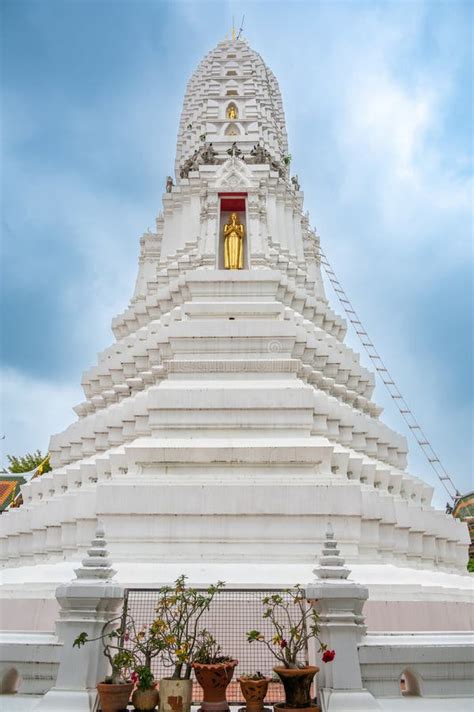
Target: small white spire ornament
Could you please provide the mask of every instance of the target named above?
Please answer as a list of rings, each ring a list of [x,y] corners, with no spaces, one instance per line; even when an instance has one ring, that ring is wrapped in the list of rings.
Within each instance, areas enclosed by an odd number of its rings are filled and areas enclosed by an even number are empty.
[[[350,570],[344,566],[345,561],[340,555],[340,551],[337,547],[337,543],[334,538],[334,534],[331,523],[327,523],[326,536],[321,555],[319,559],[319,563],[313,571],[316,576],[321,579],[344,580],[348,578]]]
[[[112,568],[110,559],[108,558],[107,543],[105,537],[105,531],[103,525],[98,523],[95,537],[91,542],[91,547],[88,549],[86,558],[83,559],[81,567],[75,570],[77,579],[94,581],[99,580],[109,580],[115,575],[116,571]]]

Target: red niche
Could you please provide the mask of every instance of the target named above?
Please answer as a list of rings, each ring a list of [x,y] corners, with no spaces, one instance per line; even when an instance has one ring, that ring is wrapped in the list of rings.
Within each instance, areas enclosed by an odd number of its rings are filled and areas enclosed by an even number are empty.
[[[222,193],[218,195],[221,199],[221,212],[241,212],[245,211],[245,199],[247,195],[246,193]]]

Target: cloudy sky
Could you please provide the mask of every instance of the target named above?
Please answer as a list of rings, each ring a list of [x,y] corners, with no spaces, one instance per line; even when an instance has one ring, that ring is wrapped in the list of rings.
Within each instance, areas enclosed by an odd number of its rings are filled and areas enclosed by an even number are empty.
[[[282,90],[294,170],[299,175],[307,206],[328,256],[373,339],[445,465],[461,490],[472,489],[472,137],[473,3],[453,0],[426,2],[245,1],[75,0],[2,0],[2,14],[2,316],[2,455],[47,447],[50,434],[61,430],[73,419],[72,406],[83,399],[79,385],[82,371],[95,362],[96,352],[111,343],[110,319],[127,305],[135,279],[139,237],[159,213],[165,176],[172,171],[177,128],[186,82],[200,60],[245,14],[245,36],[276,74]],[[385,421],[403,433],[403,422],[379,387],[376,399],[386,407]],[[433,474],[413,445],[410,469],[434,485]],[[447,498],[438,486],[437,503],[443,505]]]

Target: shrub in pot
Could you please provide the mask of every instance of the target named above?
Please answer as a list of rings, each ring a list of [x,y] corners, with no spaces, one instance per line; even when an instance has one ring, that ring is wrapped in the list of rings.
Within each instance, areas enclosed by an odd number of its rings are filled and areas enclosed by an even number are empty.
[[[132,694],[132,702],[137,712],[149,712],[155,710],[159,700],[159,694],[156,688],[157,684],[150,669],[145,666],[137,666],[131,676],[131,680],[136,686]]]
[[[102,712],[120,712],[127,707],[134,685],[130,678],[128,673],[134,662],[130,651],[124,649],[119,642],[119,632],[112,627],[118,619],[113,619],[104,625],[101,636],[89,639],[87,633],[83,632],[74,640],[73,647],[79,648],[86,643],[101,640],[103,644],[103,653],[110,663],[111,673],[103,682],[96,684]]]
[[[203,630],[199,637],[199,644],[192,665],[198,682],[203,690],[203,700],[200,707],[203,712],[228,711],[229,707],[226,697],[226,690],[233,676],[234,670],[238,664],[237,660],[222,654],[221,648],[207,630]]]
[[[89,639],[86,632],[81,632],[72,645],[79,648],[86,643],[100,640],[103,645],[103,653],[110,663],[111,673],[105,680],[97,685],[102,712],[120,712],[127,707],[128,702],[135,685],[130,676],[130,670],[142,670],[142,689],[153,689],[154,683],[151,673],[151,660],[161,652],[160,641],[153,626],[137,628],[133,619],[130,615],[121,615],[105,623],[99,636]],[[140,675],[136,672],[135,679],[139,681]],[[149,670],[149,675],[143,671]]]
[[[219,581],[203,592],[186,585],[186,577],[182,575],[170,586],[161,587],[155,612],[156,616],[152,626],[160,640],[162,663],[172,671],[172,675],[160,680],[160,712],[189,712],[192,700],[192,685],[191,676],[193,659],[197,650],[202,644],[202,635],[201,622],[202,616],[209,608],[216,594],[224,587],[224,583]]]
[[[247,712],[262,712],[264,705],[264,700],[268,690],[268,686],[271,681],[271,677],[266,677],[259,672],[251,675],[243,674],[238,679],[244,699],[245,699]]]
[[[269,640],[258,630],[249,631],[246,636],[249,643],[259,642],[267,646],[280,665],[273,668],[281,680],[285,691],[285,702],[275,704],[275,710],[318,709],[311,699],[310,689],[312,681],[319,668],[300,661],[301,655],[307,650],[309,638],[315,637],[319,643],[319,652],[323,653],[323,662],[331,662],[336,652],[327,650],[327,646],[319,640],[319,620],[316,611],[307,604],[303,590],[298,584],[291,589],[286,589],[287,598],[277,593],[263,598],[262,603],[264,608],[263,617],[272,624],[274,635]]]

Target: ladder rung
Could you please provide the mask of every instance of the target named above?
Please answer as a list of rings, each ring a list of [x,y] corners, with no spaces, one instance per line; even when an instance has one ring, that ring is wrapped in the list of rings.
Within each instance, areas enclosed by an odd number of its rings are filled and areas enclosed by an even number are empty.
[[[397,386],[391,377],[369,336],[365,330],[344,290],[338,280],[333,270],[319,244],[317,246],[320,262],[324,265],[326,273],[349,320],[353,324],[362,344],[379,374],[388,374],[380,377],[393,400],[402,401],[397,403],[398,409],[411,431],[419,430],[419,435],[413,433],[418,444],[422,449],[428,461],[451,498],[456,500],[449,488],[445,483],[447,480],[458,497],[458,492],[451,478],[446,472],[438,457],[429,457],[430,453],[435,454],[428,440],[420,440],[419,437],[426,437],[409,408],[403,407],[407,405]],[[414,424],[409,422],[414,420]],[[440,474],[440,469],[444,474]]]

